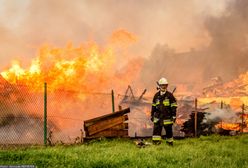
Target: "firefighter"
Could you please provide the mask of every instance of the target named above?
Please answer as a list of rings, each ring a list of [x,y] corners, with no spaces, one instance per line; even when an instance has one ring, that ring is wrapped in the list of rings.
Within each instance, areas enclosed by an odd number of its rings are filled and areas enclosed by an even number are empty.
[[[172,126],[176,119],[176,115],[177,103],[175,98],[171,92],[167,91],[168,83],[167,79],[166,78],[162,78],[157,82],[158,84],[158,88],[159,90],[154,96],[152,104],[151,117],[152,122],[154,123],[153,134],[152,141],[153,139],[154,144],[160,144],[162,139],[161,135],[162,131],[163,126],[166,132],[166,141],[169,145],[173,146],[173,137]]]

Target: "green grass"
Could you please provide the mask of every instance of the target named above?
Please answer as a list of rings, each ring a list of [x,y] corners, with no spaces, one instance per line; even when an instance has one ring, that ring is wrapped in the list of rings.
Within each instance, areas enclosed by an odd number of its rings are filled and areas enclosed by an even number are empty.
[[[62,145],[50,147],[37,146],[29,147],[23,147],[3,149],[0,150],[0,165],[23,165],[21,164],[35,165],[39,167],[176,167],[211,168],[224,167],[237,168],[248,167],[248,135],[229,137],[219,136],[201,137],[197,139],[192,139],[176,140],[173,147],[168,146],[164,143],[158,146],[154,145],[148,146],[145,148],[138,148],[132,140],[122,139],[92,141],[86,144],[80,145],[62,146]]]

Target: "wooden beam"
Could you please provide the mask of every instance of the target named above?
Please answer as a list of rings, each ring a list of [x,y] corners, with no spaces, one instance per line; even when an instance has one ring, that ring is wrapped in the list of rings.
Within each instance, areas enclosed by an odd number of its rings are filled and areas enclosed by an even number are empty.
[[[104,120],[106,120],[118,117],[119,116],[123,116],[123,115],[128,113],[130,112],[130,108],[126,108],[128,109],[124,109],[117,112],[105,115],[91,119],[87,120],[84,121],[84,126],[87,127],[94,124],[99,121]]]
[[[91,136],[85,138],[92,138],[107,137],[128,137],[128,130],[113,130],[107,129],[109,130],[105,130],[101,132],[95,134]]]
[[[120,124],[110,128],[110,130],[123,130],[128,129],[128,123],[122,123]]]

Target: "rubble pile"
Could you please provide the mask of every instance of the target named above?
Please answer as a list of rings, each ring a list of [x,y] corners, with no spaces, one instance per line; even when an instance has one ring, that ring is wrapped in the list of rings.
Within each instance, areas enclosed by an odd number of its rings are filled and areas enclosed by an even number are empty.
[[[230,93],[233,96],[248,96],[248,72],[242,74],[236,79],[226,83],[223,83],[222,79],[219,77],[214,78],[211,80],[211,84],[203,89],[203,95],[207,97],[230,97]]]

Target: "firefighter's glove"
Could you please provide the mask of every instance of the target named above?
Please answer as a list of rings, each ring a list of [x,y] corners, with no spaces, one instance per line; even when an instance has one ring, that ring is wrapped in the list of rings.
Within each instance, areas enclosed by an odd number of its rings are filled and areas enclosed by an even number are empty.
[[[153,119],[153,123],[158,123],[159,119],[159,118],[154,117]]]
[[[176,121],[176,116],[173,116],[172,119],[173,123],[177,122]]]

